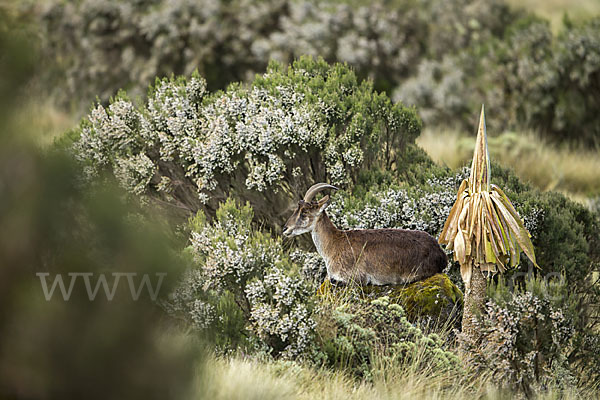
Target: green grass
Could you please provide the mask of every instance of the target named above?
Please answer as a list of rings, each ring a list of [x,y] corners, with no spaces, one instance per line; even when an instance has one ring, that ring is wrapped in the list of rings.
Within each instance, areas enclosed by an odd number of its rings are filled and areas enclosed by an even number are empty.
[[[488,138],[488,144],[491,160],[513,169],[520,178],[543,190],[557,190],[576,200],[584,202],[587,198],[600,195],[600,149],[588,149],[581,146],[552,145],[533,132],[507,132],[497,136]],[[475,139],[475,135],[468,135],[455,131],[425,130],[417,140],[418,144],[437,162],[454,169],[469,164],[472,158]]]

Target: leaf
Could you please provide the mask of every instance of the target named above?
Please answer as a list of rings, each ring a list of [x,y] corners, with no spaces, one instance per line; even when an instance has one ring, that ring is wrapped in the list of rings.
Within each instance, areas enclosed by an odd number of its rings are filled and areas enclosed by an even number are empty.
[[[487,136],[486,131],[484,106],[482,105],[477,136],[469,181],[469,188],[471,193],[490,190],[490,166],[487,142]]]
[[[487,234],[485,235],[484,236],[484,242],[483,240],[485,251],[485,259],[486,263],[496,263],[496,260],[497,261],[495,252],[493,250],[491,241],[489,239]]]
[[[460,263],[460,268],[461,276],[465,285],[466,289],[470,288],[470,284],[472,275],[472,262],[468,261],[470,262]]]
[[[489,228],[492,235],[492,242],[497,250],[495,255],[503,254],[507,251],[504,250],[504,241],[499,229],[498,225],[492,211],[492,202],[487,191],[482,193],[483,197],[484,211],[487,217],[487,225]]]
[[[469,232],[468,236],[471,237],[473,232],[473,229],[477,220],[478,220],[477,216],[481,215],[480,214],[479,210],[481,205],[481,198],[479,194],[479,193],[475,194],[471,197],[471,203],[470,205],[472,210],[474,210],[470,217],[469,228],[468,232]]]
[[[454,251],[455,257],[459,262],[460,263],[464,263],[465,259],[465,242],[463,234],[461,230],[459,230],[459,231],[454,239]]]
[[[493,191],[491,197],[496,204],[498,208],[503,215],[508,226],[514,234],[518,243],[522,249],[535,266],[539,268],[536,262],[533,245],[530,239],[530,234],[526,229],[522,220],[518,215],[510,203],[510,202],[506,196],[500,197],[497,191]],[[509,207],[514,211],[514,215],[509,211]],[[509,205],[504,205],[506,201]]]

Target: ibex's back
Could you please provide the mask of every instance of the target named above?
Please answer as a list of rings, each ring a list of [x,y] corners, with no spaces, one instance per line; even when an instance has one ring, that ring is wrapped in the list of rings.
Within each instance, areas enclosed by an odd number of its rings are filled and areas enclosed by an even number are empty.
[[[299,202],[298,208],[288,220],[284,228],[284,235],[293,236],[310,231],[318,251],[325,261],[330,279],[346,282],[354,281],[363,284],[394,284],[411,282],[424,279],[442,271],[447,266],[447,257],[434,238],[425,232],[401,229],[337,230],[325,212],[330,196],[325,196],[320,202],[310,202],[318,190],[335,187],[324,184],[317,184],[309,189],[304,200]]]

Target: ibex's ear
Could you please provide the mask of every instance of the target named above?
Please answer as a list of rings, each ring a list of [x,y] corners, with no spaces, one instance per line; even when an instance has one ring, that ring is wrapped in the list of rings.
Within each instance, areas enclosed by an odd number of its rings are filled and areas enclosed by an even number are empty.
[[[326,208],[329,205],[330,197],[329,195],[325,195],[318,203],[318,208],[319,206],[318,214],[321,214]]]

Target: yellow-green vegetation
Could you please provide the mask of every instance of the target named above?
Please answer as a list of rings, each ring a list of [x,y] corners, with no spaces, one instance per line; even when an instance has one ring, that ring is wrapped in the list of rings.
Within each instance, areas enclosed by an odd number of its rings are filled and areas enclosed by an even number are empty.
[[[562,192],[572,198],[583,202],[589,196],[597,196],[600,192],[600,149],[565,144],[559,145],[550,143],[532,131],[506,132],[496,136],[488,136],[489,154],[498,163],[514,170],[518,176],[544,191],[554,190]],[[436,162],[454,169],[466,165],[471,158],[476,136],[468,132],[460,132],[453,130],[426,129],[416,141]]]
[[[260,400],[281,399],[320,399],[324,400],[345,399],[353,400],[392,399],[458,399],[481,398],[501,400],[514,398],[511,393],[497,389],[487,375],[458,375],[454,373],[440,373],[432,370],[416,371],[409,366],[390,368],[383,359],[379,360],[381,368],[379,374],[375,376],[372,383],[358,382],[343,372],[311,368],[288,362],[267,363],[239,357],[231,358],[214,358],[208,361],[205,375],[198,375],[194,392],[204,394],[203,398],[219,400],[252,399]],[[593,398],[595,393],[587,391],[549,389],[536,394],[537,399],[560,399]]]
[[[600,13],[600,1],[596,0],[579,0],[575,1],[571,0],[507,0],[508,4],[515,8],[523,8],[549,20],[554,32],[560,31],[565,13],[570,18],[577,20],[591,17]]]
[[[56,106],[50,100],[46,99],[34,100],[26,100],[16,111],[14,118],[14,123],[19,130],[26,133],[31,136],[32,142],[43,148],[50,146],[56,138],[62,135],[67,131],[76,127],[77,123],[77,117]]]
[[[446,321],[454,312],[462,308],[463,295],[459,288],[444,274],[439,273],[422,281],[415,282],[410,284],[378,286],[373,285],[363,286],[335,286],[327,279],[320,285],[317,294],[326,301],[338,302],[344,298],[356,295],[364,299],[373,299],[385,296],[389,297],[391,302],[401,305],[405,310],[409,320],[414,321],[420,318],[429,317]]]

